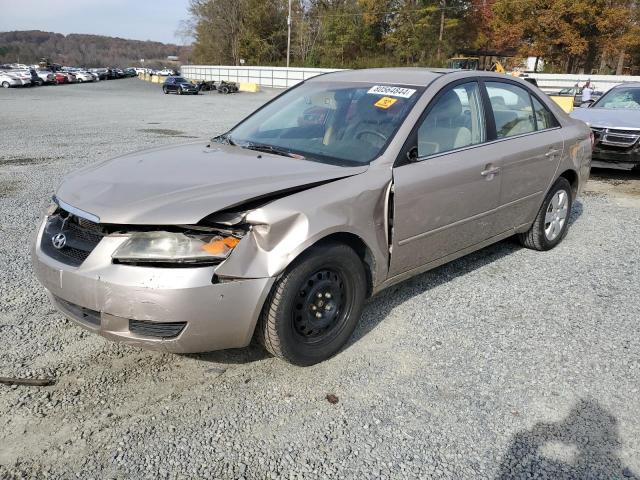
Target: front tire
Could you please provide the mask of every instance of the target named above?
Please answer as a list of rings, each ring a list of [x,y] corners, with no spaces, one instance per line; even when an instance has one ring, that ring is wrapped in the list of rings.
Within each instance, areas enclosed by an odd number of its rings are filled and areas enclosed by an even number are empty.
[[[6,81],[2,83],[2,87],[5,88],[10,88],[10,86],[9,82],[6,82]]]
[[[526,232],[519,235],[519,239],[522,245],[528,248],[541,251],[545,251],[550,250],[559,244],[567,234],[569,226],[569,220],[572,208],[573,199],[571,186],[565,177],[560,177],[548,192],[538,213],[530,229]]]
[[[163,90],[164,94],[168,94],[169,93],[167,89],[164,87],[163,86]]]
[[[298,366],[309,366],[325,360],[336,354],[346,343],[355,329],[361,315],[367,289],[366,273],[363,263],[355,251],[346,245],[332,243],[314,247],[296,260],[276,283],[265,303],[256,332],[259,340],[271,354]]]

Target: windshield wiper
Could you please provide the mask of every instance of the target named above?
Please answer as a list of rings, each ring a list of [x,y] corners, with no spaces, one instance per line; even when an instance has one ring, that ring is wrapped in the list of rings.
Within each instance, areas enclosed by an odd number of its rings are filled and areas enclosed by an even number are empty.
[[[286,149],[278,147],[272,145],[256,143],[252,142],[248,142],[240,146],[243,148],[268,153],[284,156],[291,158],[299,159],[304,160],[305,158],[304,156],[292,152]]]
[[[210,140],[213,142],[218,143],[222,143],[227,144],[232,146],[236,146],[237,144],[232,140],[231,136],[227,133],[223,134],[215,137]]]

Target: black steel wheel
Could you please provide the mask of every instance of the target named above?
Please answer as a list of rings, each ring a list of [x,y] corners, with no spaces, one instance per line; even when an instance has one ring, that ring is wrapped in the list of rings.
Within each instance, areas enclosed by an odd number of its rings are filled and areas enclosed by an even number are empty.
[[[269,352],[296,365],[307,366],[320,362],[336,354],[348,340],[356,326],[361,314],[367,289],[366,273],[363,262],[353,249],[346,245],[332,243],[314,247],[295,261],[275,284],[265,304],[256,333],[259,339]]]
[[[292,328],[302,342],[312,344],[335,332],[335,327],[341,323],[349,313],[347,301],[351,292],[348,290],[353,287],[346,282],[341,272],[333,269],[322,269],[311,274],[307,279],[303,281],[298,292],[299,300],[292,312]]]

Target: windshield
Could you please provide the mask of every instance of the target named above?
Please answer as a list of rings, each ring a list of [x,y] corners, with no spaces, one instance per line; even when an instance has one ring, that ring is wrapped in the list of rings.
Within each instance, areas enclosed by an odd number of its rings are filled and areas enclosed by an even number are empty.
[[[174,77],[175,82],[178,83],[189,83],[189,81],[182,77]]]
[[[602,96],[597,102],[593,104],[591,108],[623,109],[640,109],[640,87],[630,87],[628,88],[614,88]]]
[[[417,87],[383,86],[368,84],[311,82],[290,90],[238,125],[224,138],[241,147],[253,147],[257,145],[313,160],[348,166],[368,163],[380,155],[399,127],[423,90]]]

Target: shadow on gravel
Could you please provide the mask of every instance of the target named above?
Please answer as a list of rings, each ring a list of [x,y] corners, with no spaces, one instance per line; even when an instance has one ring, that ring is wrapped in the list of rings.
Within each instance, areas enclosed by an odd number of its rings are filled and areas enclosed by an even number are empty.
[[[527,479],[533,478],[554,479],[628,479],[639,480],[638,476],[622,464],[617,454],[621,444],[618,434],[617,421],[614,416],[593,400],[580,400],[563,421],[556,423],[538,423],[531,429],[517,433],[503,459],[496,480]]]
[[[371,299],[365,307],[362,319],[353,335],[345,347],[346,348],[354,344],[371,331],[388,316],[393,309],[414,297],[466,274],[490,264],[523,248],[514,236],[449,263],[407,280],[382,292]],[[584,209],[581,201],[577,200],[573,205],[571,216],[569,220],[570,225],[576,223],[583,213]]]
[[[247,348],[224,350],[198,354],[184,354],[185,357],[200,361],[224,364],[247,364],[265,359],[271,356],[261,346],[252,342]]]
[[[371,299],[365,307],[362,318],[354,333],[343,349],[347,349],[365,336],[387,317],[393,309],[415,296],[496,261],[517,251],[522,248],[515,237],[512,237],[437,268],[407,280],[382,292]],[[185,354],[186,357],[208,362],[226,364],[240,364],[256,362],[271,356],[254,340],[248,348],[218,351],[200,354]],[[583,205],[579,200],[574,203],[572,213],[569,221],[572,225],[579,219],[583,212]]]
[[[582,202],[580,200],[576,200],[572,206],[572,210],[571,215],[569,219],[569,223],[570,227],[572,225],[582,216],[584,209]]]
[[[521,249],[522,248],[514,237],[490,246],[402,282],[383,291],[371,299],[365,307],[361,321],[347,344],[345,349],[356,343],[374,329],[380,323],[385,320],[392,310],[416,296],[492,263]]]

